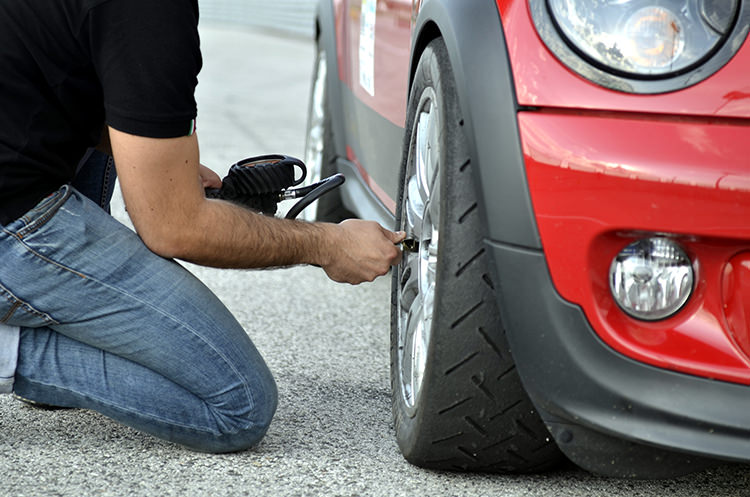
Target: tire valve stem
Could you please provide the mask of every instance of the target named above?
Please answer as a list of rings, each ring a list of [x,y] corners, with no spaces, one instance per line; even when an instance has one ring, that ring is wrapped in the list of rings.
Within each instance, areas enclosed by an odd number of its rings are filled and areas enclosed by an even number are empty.
[[[415,239],[406,238],[401,242],[402,250],[406,252],[417,253],[419,250],[419,241]]]

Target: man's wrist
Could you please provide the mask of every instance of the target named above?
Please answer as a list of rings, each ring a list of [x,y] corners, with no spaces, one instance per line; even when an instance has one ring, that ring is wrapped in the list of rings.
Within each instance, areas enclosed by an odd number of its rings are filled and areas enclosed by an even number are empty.
[[[332,261],[337,242],[339,228],[336,224],[319,222],[308,225],[313,229],[312,242],[310,248],[310,252],[305,255],[309,256],[309,260],[305,260],[305,263],[324,267],[330,264]]]

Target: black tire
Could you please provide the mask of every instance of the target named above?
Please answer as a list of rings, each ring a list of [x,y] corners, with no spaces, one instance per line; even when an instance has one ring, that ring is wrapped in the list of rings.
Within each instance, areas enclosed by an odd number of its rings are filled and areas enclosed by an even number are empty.
[[[392,300],[391,364],[392,402],[396,435],[400,449],[407,460],[419,466],[437,469],[503,472],[526,472],[547,469],[561,460],[562,456],[524,390],[515,368],[500,320],[496,302],[497,285],[490,276],[488,255],[483,244],[483,229],[477,206],[472,164],[469,154],[452,71],[444,41],[438,38],[429,44],[420,59],[410,95],[397,217],[400,229],[411,230],[406,212],[410,178],[416,182],[416,155],[417,125],[427,114],[441,116],[434,129],[440,145],[436,158],[439,168],[439,230],[433,311],[421,383],[410,381],[409,331],[409,318],[428,311],[417,309],[410,293],[417,266],[414,258],[422,255],[407,254],[393,275]],[[433,243],[422,236],[420,250],[424,250]],[[437,209],[430,204],[425,211]],[[431,110],[425,114],[428,103]]]
[[[326,53],[320,42],[317,42],[316,53],[309,103],[306,136],[305,161],[308,168],[308,177],[303,184],[309,184],[315,181],[314,164],[319,160],[320,173],[319,178],[325,178],[337,173],[336,164],[336,153],[334,144],[329,103],[328,87],[325,81],[326,77]],[[355,216],[343,206],[340,192],[338,188],[325,195],[302,211],[300,218],[312,221],[338,222]],[[316,119],[317,112],[322,112],[322,119]],[[315,109],[319,105],[321,109]]]

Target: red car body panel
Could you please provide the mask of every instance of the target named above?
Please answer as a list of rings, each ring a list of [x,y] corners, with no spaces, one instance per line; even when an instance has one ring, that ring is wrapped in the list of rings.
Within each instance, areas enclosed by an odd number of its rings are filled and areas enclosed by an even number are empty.
[[[609,345],[628,356],[654,365],[703,376],[750,384],[750,359],[739,343],[748,342],[747,328],[738,326],[736,335],[729,332],[725,315],[726,293],[742,281],[730,282],[724,274],[729,260],[750,247],[750,178],[747,165],[750,154],[748,135],[750,128],[732,123],[660,118],[653,116],[543,112],[521,112],[519,119],[528,177],[536,217],[552,279],[562,298],[580,304],[594,329]],[[607,276],[611,262],[621,249],[646,233],[666,233],[680,241],[695,264],[697,286],[687,306],[670,319],[652,323],[634,320],[621,311],[611,298]],[[734,294],[750,299],[747,289],[735,288]]]
[[[377,3],[377,19],[375,24],[373,72],[375,92],[371,95],[360,83],[360,35],[362,31],[362,0],[333,0],[335,18],[337,55],[340,81],[351,91],[356,99],[396,126],[404,128],[408,90],[408,78],[413,16],[411,0],[382,0]],[[377,175],[383,171],[366,169],[350,144],[347,144],[347,158],[355,164],[364,181],[387,209],[395,215],[395,192],[388,192],[381,186],[385,181],[378,181]],[[353,124],[360,130],[368,130],[367,118],[359,113],[349,116]]]
[[[339,77],[352,91],[357,99],[397,126],[404,127],[408,91],[408,70],[411,42],[412,0],[382,0],[377,3],[377,20],[375,24],[374,74],[376,91],[373,96],[359,84],[360,70],[360,34],[362,29],[361,0],[334,0],[334,6],[337,18],[337,38],[339,69]]]
[[[528,183],[538,228],[551,276],[559,295],[582,308],[595,332],[612,348],[636,360],[675,371],[750,385],[750,255],[750,122],[750,87],[747,76],[750,65],[750,43],[745,43],[732,59],[713,76],[682,90],[656,95],[628,94],[601,87],[572,72],[552,54],[536,32],[527,0],[496,0],[506,39],[518,105],[522,109],[518,116]],[[360,83],[361,0],[334,0],[339,77],[356,99],[399,128],[404,126],[413,20],[420,3],[409,0],[378,1],[374,43],[374,94],[370,94]],[[608,288],[608,269],[614,256],[635,238],[664,233],[679,240],[695,263],[696,283],[694,294],[684,309],[671,318],[656,322],[638,321],[627,316],[615,303]],[[380,171],[372,170],[355,154],[356,144],[347,143],[347,154],[375,195],[393,212],[395,204],[392,194],[378,187]],[[365,115],[348,116],[361,135],[368,125]]]
[[[750,117],[750,80],[747,75],[750,64],[750,44],[745,43],[730,61],[714,75],[689,88],[665,94],[649,95],[635,95],[612,90],[596,85],[572,72],[550,52],[535,30],[527,1],[509,0],[496,0],[501,15],[514,77],[518,102],[522,106],[552,107],[585,110],[606,110],[692,116]]]

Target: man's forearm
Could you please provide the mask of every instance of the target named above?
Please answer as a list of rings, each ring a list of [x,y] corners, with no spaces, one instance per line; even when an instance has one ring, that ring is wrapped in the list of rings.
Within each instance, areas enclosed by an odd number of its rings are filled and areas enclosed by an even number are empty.
[[[193,136],[165,139],[144,138],[109,129],[123,196],[131,219],[140,237],[152,251],[164,257],[177,258],[203,265],[228,268],[250,268],[287,266],[299,264],[315,264],[321,266],[332,280],[357,284],[387,273],[391,265],[400,259],[400,250],[394,245],[403,239],[404,233],[394,233],[371,221],[349,220],[339,224],[308,223],[265,217],[228,202],[206,199],[203,190],[206,179],[201,171],[197,139]]]
[[[331,238],[336,238],[336,226],[296,222],[266,217],[225,201],[209,199],[204,197],[197,138],[193,136],[170,139],[152,139],[134,136],[110,129],[118,174],[128,211],[138,233],[149,248],[161,256],[181,259],[203,265],[231,268],[251,268],[294,265],[307,263],[321,265],[326,263]]]
[[[326,257],[331,251],[328,246],[336,235],[334,225],[285,220],[260,215],[244,208],[221,200],[206,200],[198,212],[193,226],[175,239],[169,249],[163,249],[164,255],[207,266],[227,268],[246,268],[279,267],[303,264],[325,265]]]

